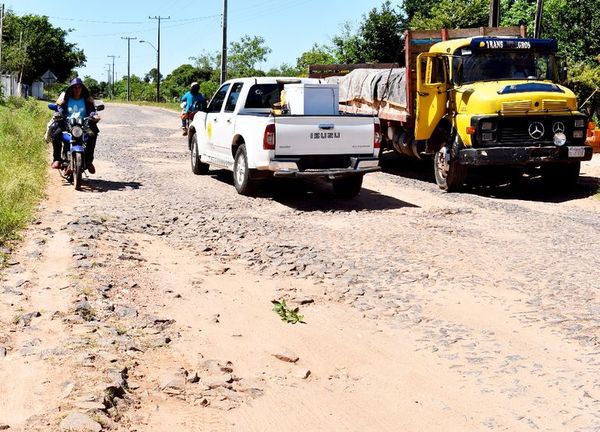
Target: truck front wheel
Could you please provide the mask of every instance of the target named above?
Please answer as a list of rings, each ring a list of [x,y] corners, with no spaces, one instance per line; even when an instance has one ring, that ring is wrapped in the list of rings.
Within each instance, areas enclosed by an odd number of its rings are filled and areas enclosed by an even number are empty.
[[[248,166],[248,159],[245,144],[239,146],[235,155],[233,170],[233,179],[235,188],[238,193],[242,195],[252,195],[254,191],[254,182],[251,175],[251,171]]]
[[[200,158],[199,154],[197,136],[198,135],[194,134],[191,141],[191,164],[192,172],[197,175],[203,175],[208,174],[209,170],[209,164],[203,163]]]
[[[352,176],[336,179],[332,181],[333,188],[334,194],[341,198],[350,199],[356,197],[359,193],[362,187],[363,175],[359,175],[355,176]]]
[[[456,138],[452,146],[445,146],[435,153],[434,160],[434,169],[436,182],[440,189],[449,192],[459,190],[466,180],[467,172],[467,166],[459,164],[457,160],[457,156],[460,146],[459,138]]]

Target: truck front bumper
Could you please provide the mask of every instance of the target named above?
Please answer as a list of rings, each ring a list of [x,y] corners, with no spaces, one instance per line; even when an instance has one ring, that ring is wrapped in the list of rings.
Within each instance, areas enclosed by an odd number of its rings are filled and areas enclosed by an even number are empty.
[[[350,160],[350,166],[343,168],[317,168],[301,170],[298,167],[299,159],[293,158],[280,159],[271,161],[267,167],[258,167],[259,170],[265,170],[272,171],[275,177],[301,178],[312,177],[323,177],[331,179],[357,175],[362,175],[373,172],[380,171],[381,168],[378,166],[379,158],[364,158],[352,157]]]
[[[545,163],[586,161],[592,158],[593,149],[589,146],[565,146],[561,147],[553,146],[543,146],[541,147],[504,147],[474,148],[464,149],[460,150],[458,159],[459,163],[467,165],[485,166],[496,165],[540,165]]]

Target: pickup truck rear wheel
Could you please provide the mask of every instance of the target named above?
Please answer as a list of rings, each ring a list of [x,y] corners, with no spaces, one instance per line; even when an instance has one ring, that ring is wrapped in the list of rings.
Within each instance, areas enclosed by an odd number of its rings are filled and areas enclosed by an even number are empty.
[[[460,147],[460,142],[457,137],[451,147],[447,146],[443,146],[440,150],[435,153],[434,160],[434,170],[436,182],[440,189],[449,192],[459,190],[466,180],[467,172],[467,166],[459,164],[456,156]]]
[[[192,172],[197,175],[203,175],[208,174],[209,170],[209,164],[203,163],[200,159],[198,148],[197,135],[193,134],[191,141],[191,164]]]
[[[362,187],[363,177],[364,176],[360,175],[355,176],[345,177],[338,179],[332,180],[333,189],[334,193],[340,198],[349,199],[356,197],[359,193]]]
[[[251,171],[248,166],[248,159],[245,144],[239,146],[235,155],[233,170],[233,179],[235,188],[238,193],[242,195],[251,195],[254,191],[254,182],[251,175]]]

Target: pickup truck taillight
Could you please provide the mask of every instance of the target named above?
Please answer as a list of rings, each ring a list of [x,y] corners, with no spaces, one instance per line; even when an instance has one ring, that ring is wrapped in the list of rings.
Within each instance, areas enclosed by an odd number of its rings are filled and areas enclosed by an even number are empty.
[[[275,132],[275,124],[271,123],[266,126],[264,133],[263,142],[263,149],[266,150],[275,150],[276,141]]]
[[[380,148],[381,146],[382,136],[381,131],[381,127],[379,123],[375,123],[374,126],[374,148]]]

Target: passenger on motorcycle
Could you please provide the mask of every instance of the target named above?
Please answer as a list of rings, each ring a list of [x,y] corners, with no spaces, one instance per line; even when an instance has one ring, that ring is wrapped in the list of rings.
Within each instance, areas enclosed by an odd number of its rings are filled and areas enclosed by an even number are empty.
[[[66,122],[69,118],[78,116],[82,118],[90,116],[94,116],[95,112],[94,100],[89,91],[80,78],[76,78],[71,81],[69,86],[66,91],[61,94],[56,102],[59,107],[52,125],[50,129],[53,147],[53,157],[52,168],[57,169],[61,168],[62,156],[62,131],[68,128]],[[86,143],[86,149],[85,154],[87,169],[92,175],[96,172],[93,163],[96,140],[99,129],[95,123],[100,120],[98,116],[96,121],[90,122],[90,126],[92,134]]]
[[[190,86],[190,90],[185,93],[181,98],[181,102],[182,111],[181,116],[183,136],[187,135],[188,131],[188,122],[192,120],[196,112],[203,109],[206,104],[206,100],[199,90],[199,85],[197,82],[193,82]]]

